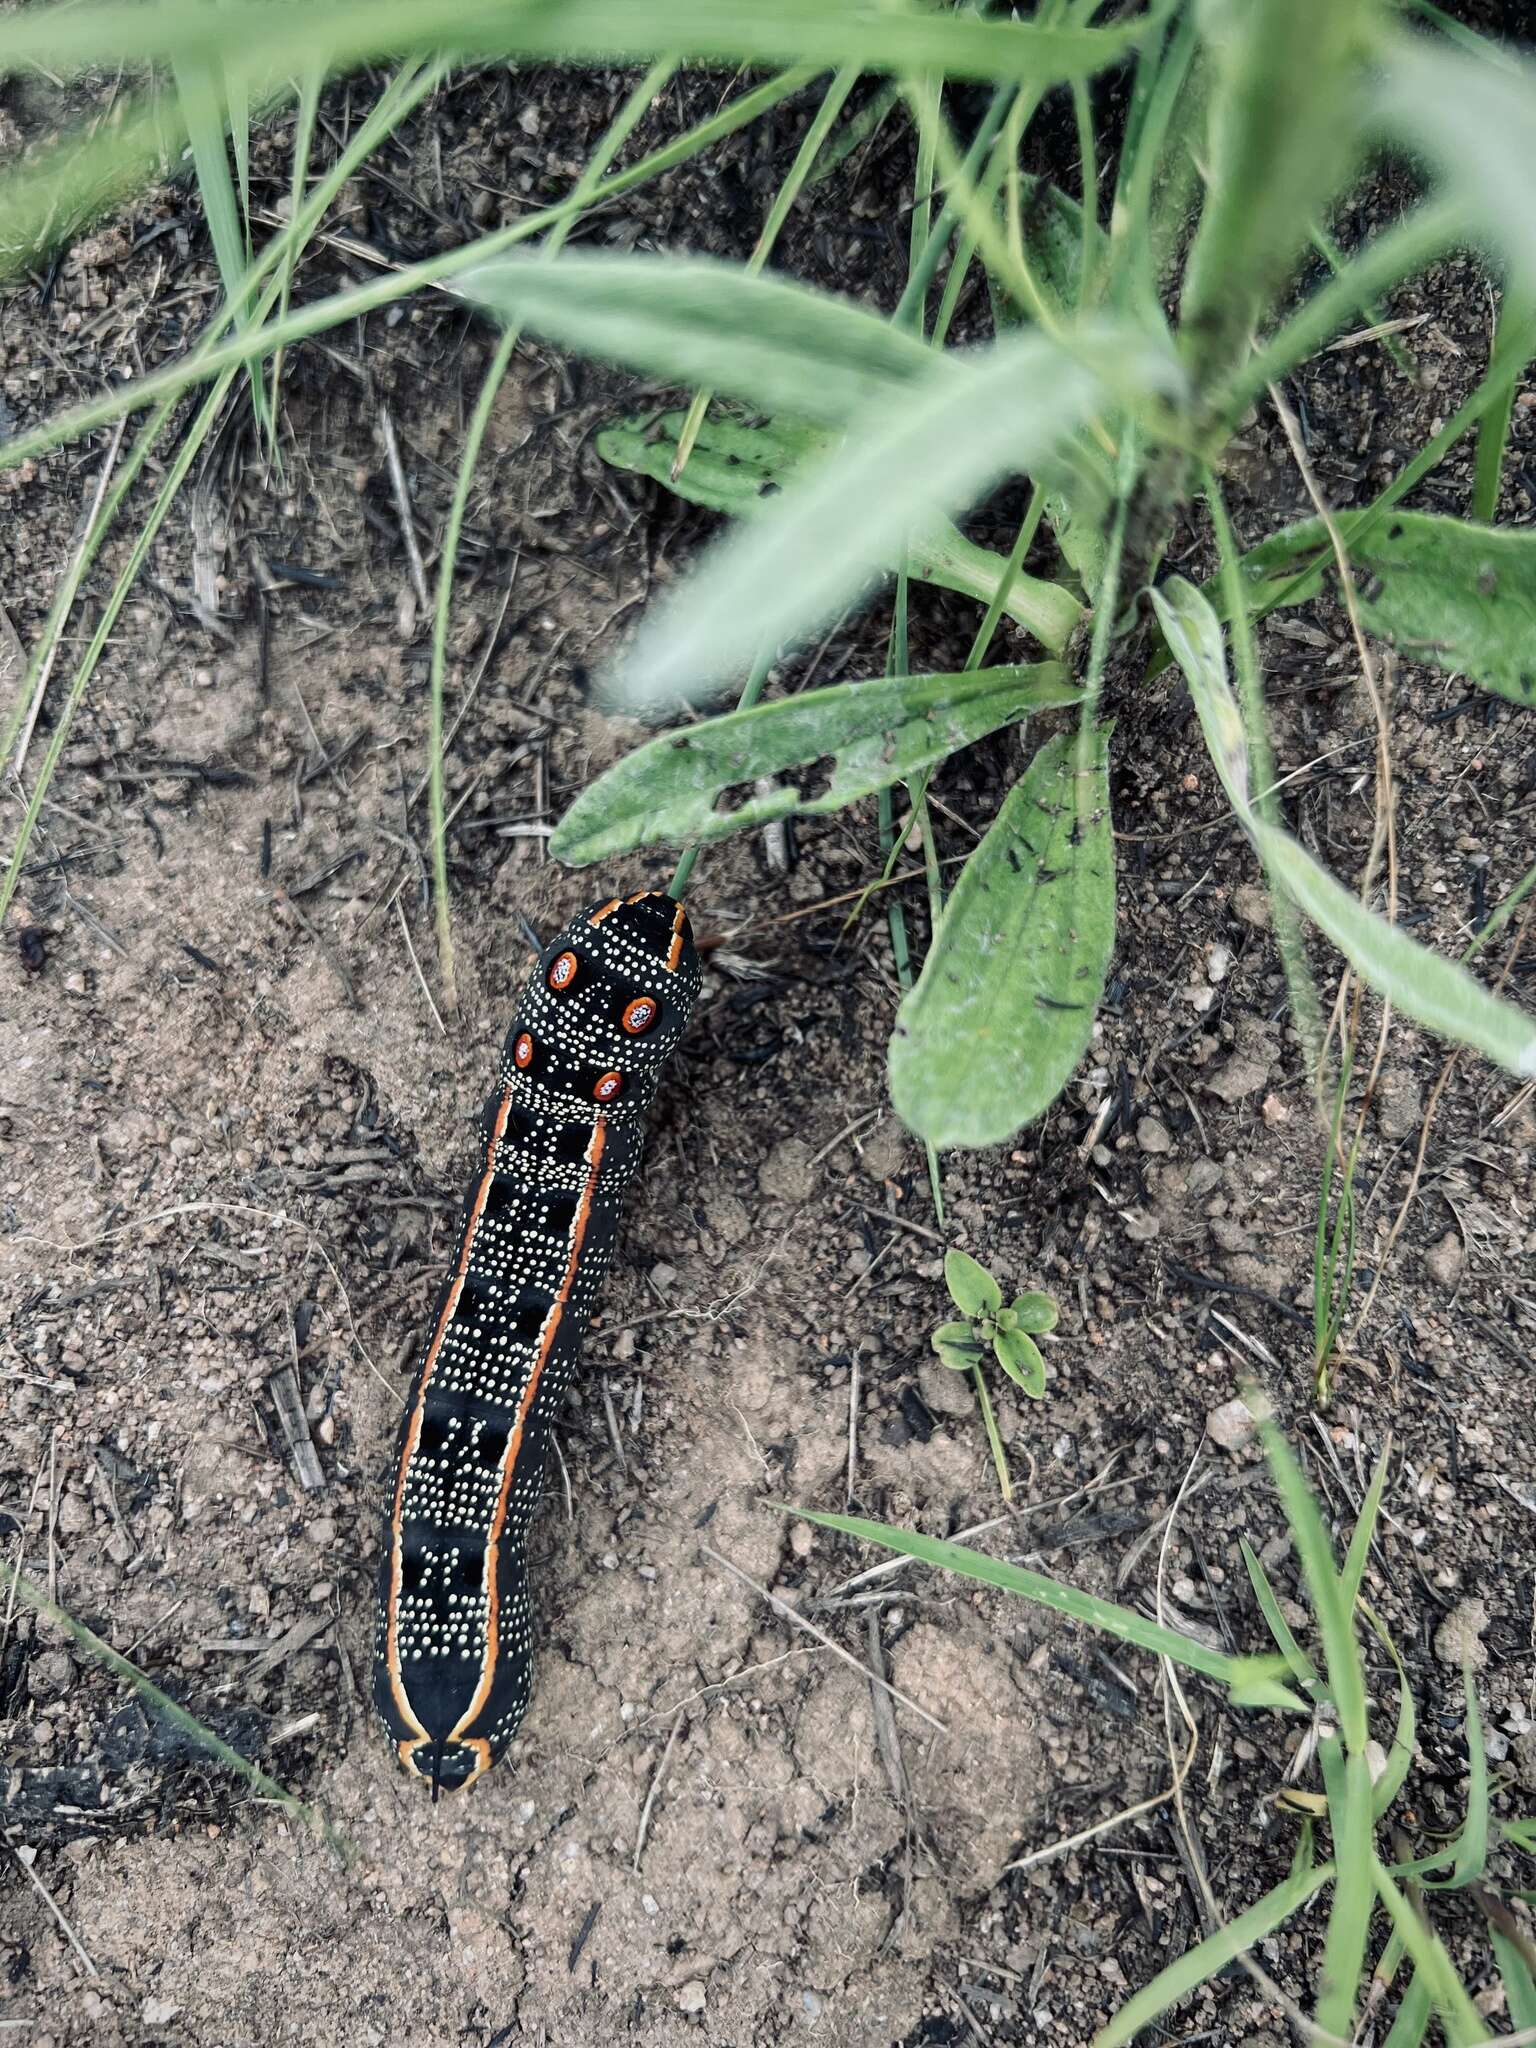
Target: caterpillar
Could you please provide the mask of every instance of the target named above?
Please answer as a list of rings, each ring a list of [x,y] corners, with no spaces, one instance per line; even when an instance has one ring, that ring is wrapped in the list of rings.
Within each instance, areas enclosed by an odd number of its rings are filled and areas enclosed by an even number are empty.
[[[373,1698],[402,1763],[438,1793],[471,1784],[499,1759],[523,1718],[532,1688],[532,1617],[525,1538],[539,1492],[551,1426],[579,1359],[581,1342],[614,1244],[622,1200],[640,1160],[646,1111],[700,991],[699,963],[685,909],[669,895],[647,891],[590,905],[547,946],[519,1000],[482,1121],[483,1163],[469,1192],[454,1261],[439,1294],[400,1429],[377,1592]]]

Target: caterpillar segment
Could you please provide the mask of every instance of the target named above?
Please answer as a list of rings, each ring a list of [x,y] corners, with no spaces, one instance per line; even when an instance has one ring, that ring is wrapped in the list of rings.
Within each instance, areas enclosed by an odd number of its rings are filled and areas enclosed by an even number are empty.
[[[403,1765],[439,1792],[471,1784],[497,1762],[524,1717],[531,1691],[533,1628],[525,1539],[540,1492],[551,1425],[579,1362],[581,1343],[615,1242],[622,1200],[640,1162],[646,1112],[699,993],[700,972],[686,911],[669,895],[646,891],[589,906],[544,949],[511,1019],[495,1090],[484,1108],[479,1166],[468,1196],[456,1254],[438,1297],[401,1426],[378,1585],[373,1696]]]

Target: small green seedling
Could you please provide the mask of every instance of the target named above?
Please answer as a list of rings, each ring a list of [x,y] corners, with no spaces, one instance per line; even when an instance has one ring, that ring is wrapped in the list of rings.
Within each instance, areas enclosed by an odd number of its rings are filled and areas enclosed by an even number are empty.
[[[971,1373],[1005,1501],[1011,1499],[1011,1480],[981,1366],[989,1348],[1008,1377],[1032,1400],[1044,1397],[1046,1378],[1045,1362],[1033,1338],[1055,1328],[1060,1315],[1054,1298],[1039,1291],[1020,1295],[1005,1307],[999,1283],[978,1261],[960,1250],[946,1252],[944,1267],[946,1284],[954,1304],[968,1320],[945,1323],[932,1333],[931,1343],[943,1364],[954,1370]]]

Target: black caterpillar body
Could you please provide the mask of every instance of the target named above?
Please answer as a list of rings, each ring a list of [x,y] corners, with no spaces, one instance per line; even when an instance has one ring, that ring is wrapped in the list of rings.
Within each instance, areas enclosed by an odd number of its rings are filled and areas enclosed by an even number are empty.
[[[483,1120],[484,1164],[469,1195],[455,1263],[441,1292],[403,1421],[379,1584],[373,1694],[403,1764],[438,1790],[470,1784],[497,1761],[522,1719],[530,1695],[532,1626],[524,1536],[540,1490],[550,1428],[579,1358],[581,1342],[614,1243],[622,1198],[639,1162],[647,1108],[700,990],[700,971],[686,913],[668,894],[644,892],[593,905],[551,942],[518,1005]]]

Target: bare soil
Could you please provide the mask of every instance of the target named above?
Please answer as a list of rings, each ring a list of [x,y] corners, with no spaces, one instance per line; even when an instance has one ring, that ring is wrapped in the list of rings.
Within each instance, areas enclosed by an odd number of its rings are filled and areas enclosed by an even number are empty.
[[[801,830],[787,875],[755,837],[706,854],[690,901],[711,957],[699,1020],[668,1084],[534,1541],[542,1631],[533,1708],[508,1762],[470,1796],[433,1807],[396,1771],[367,1706],[370,1595],[385,1472],[406,1375],[454,1232],[476,1115],[527,956],[520,919],[547,931],[600,890],[667,881],[661,857],[586,877],[545,860],[544,828],[639,732],[603,710],[594,680],[654,592],[684,571],[712,522],[599,462],[593,432],[647,393],[529,342],[500,396],[471,512],[450,672],[452,900],[462,1011],[443,1020],[423,874],[427,647],[379,426],[393,418],[428,575],[490,333],[445,299],[296,350],[286,365],[282,476],[266,468],[243,396],[166,528],[77,717],[0,960],[0,1540],[33,1580],[332,1824],[340,1854],[200,1754],[24,1603],[0,1608],[0,2020],[33,2046],[326,2043],[1074,2044],[1204,1928],[1195,1856],[1230,1914],[1284,1871],[1297,1824],[1272,1804],[1299,1730],[1186,1687],[1198,1743],[1184,1835],[1166,1802],[1052,1862],[1011,1866],[1165,1790],[1187,1738],[1150,1662],[1003,1597],[904,1568],[847,1591],[875,1556],[782,1516],[775,1503],[841,1508],[982,1543],[1244,1649],[1263,1638],[1236,1544],[1246,1534],[1290,1601],[1297,1575],[1257,1449],[1207,1438],[1206,1419],[1256,1377],[1282,1414],[1339,1529],[1390,1431],[1397,1451],[1370,1591],[1414,1674],[1421,1748],[1406,1825],[1428,1840],[1456,1823],[1466,1763],[1458,1664],[1471,1644],[1504,1812],[1536,1795],[1532,1092],[1394,1022],[1364,1130],[1360,1299],[1382,1269],[1329,1413],[1310,1412],[1311,1256],[1321,1147],[1254,862],[1223,807],[1180,689],[1128,667],[1115,709],[1121,938],[1094,1050],[1067,1095],[1011,1149],[946,1159],[941,1236],[921,1153],[884,1106],[883,1054],[899,991],[881,898],[848,930],[846,895],[879,872],[872,804]],[[486,70],[445,93],[354,183],[332,226],[402,261],[566,190],[630,80]],[[1536,742],[1529,714],[1403,662],[1392,673],[1401,921],[1455,952],[1529,864]],[[194,193],[162,187],[0,301],[0,406],[7,431],[176,351],[218,300]],[[1471,386],[1486,359],[1492,301],[1473,266],[1450,263],[1405,305],[1411,382],[1369,341],[1319,357],[1290,386],[1323,488],[1340,505],[1368,497]],[[1372,833],[1374,727],[1343,613],[1327,602],[1264,629],[1291,822],[1338,874],[1357,875]],[[1018,1492],[1005,1514],[971,1394],[930,1353],[946,1241],[1062,1301],[1045,1402],[998,1401]],[[597,245],[746,250],[814,98],[613,209],[590,233]],[[891,123],[814,196],[784,251],[796,272],[889,304],[905,264],[906,144]],[[0,652],[33,645],[112,439],[0,476]],[[949,763],[934,784],[942,855],[963,856],[1026,754],[1013,734]],[[1245,541],[1310,508],[1267,407],[1232,454]],[[1261,2045],[1284,2032],[1279,2010],[1234,1972],[1176,2016],[1172,2037]],[[878,671],[878,608],[782,671],[782,688]],[[914,664],[951,666],[973,623],[962,600],[921,593]],[[1518,406],[1504,518],[1536,513],[1536,391]],[[279,1373],[295,1373],[322,1484],[306,1490],[273,1401]],[[723,80],[669,90],[637,150],[718,102]],[[1306,1921],[1263,1959],[1300,1996],[1319,1929]],[[270,210],[289,178],[283,129],[257,145],[254,197]],[[311,252],[305,296],[371,272],[334,245]],[[1517,997],[1530,986],[1516,918],[1485,962]],[[126,524],[73,627],[66,667],[132,538]],[[368,103],[363,80],[327,101],[327,150]],[[1465,454],[1413,502],[1461,512]],[[16,145],[48,115],[29,86],[5,105]],[[926,939],[922,887],[902,887],[915,948]],[[1006,498],[972,529],[1008,546]],[[59,677],[27,767],[28,787],[63,693]],[[1432,1107],[1422,1175],[1386,1257]]]

